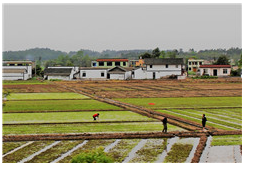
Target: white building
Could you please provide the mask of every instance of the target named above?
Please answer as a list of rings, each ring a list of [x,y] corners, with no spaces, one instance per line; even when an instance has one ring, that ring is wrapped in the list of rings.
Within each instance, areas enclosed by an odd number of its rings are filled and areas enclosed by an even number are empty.
[[[116,67],[109,69],[107,73],[108,74],[107,77],[108,79],[123,80],[131,79],[132,77],[132,70],[135,68],[129,67],[124,67],[116,66]]]
[[[204,60],[200,59],[189,59],[188,62],[188,71],[198,72],[199,71],[199,67],[204,64]]]
[[[66,80],[71,80],[76,79],[77,76],[79,72],[79,68],[77,67],[49,67],[44,70],[44,79],[49,80],[53,79]]]
[[[34,67],[34,62],[30,61],[3,61],[2,74],[2,79],[5,80],[27,80],[31,78],[32,78],[32,70]]]
[[[231,70],[231,65],[201,65],[200,68],[200,75],[216,76],[220,77],[225,76],[230,76]]]
[[[144,59],[144,67],[138,68],[134,70],[133,69],[132,78],[135,79],[160,79],[160,78],[174,75],[177,76],[182,76],[183,74],[183,64],[184,66],[183,58],[170,58],[162,59],[146,58],[148,59]]]
[[[79,77],[80,79],[89,80],[106,80],[107,78],[107,72],[108,68],[92,67],[81,67],[80,70]]]

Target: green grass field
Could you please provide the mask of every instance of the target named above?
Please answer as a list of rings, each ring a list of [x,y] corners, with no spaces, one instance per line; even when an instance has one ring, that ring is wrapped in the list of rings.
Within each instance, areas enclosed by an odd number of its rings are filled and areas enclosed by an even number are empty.
[[[90,111],[92,112],[87,111],[89,112],[70,112],[38,113],[9,113],[3,114],[3,124],[9,123],[7,124],[24,123],[45,123],[45,122],[49,123],[60,122],[89,122],[93,121],[92,115],[96,113],[100,113],[100,117],[99,121],[150,121],[154,121],[155,119],[150,118],[128,111],[96,111],[98,112]]]
[[[242,135],[226,135],[222,136],[213,136],[211,145],[214,146],[218,146],[233,145],[242,145]]]
[[[195,109],[196,110],[190,109],[185,109],[181,110],[177,109],[161,110],[156,110],[163,113],[172,115],[178,117],[193,121],[194,121],[201,124],[202,115],[205,114],[208,120],[207,125],[220,129],[227,130],[233,130],[242,129],[242,110],[241,108],[238,108],[234,109],[199,109],[201,110]]]
[[[181,98],[135,98],[115,99],[117,100],[135,105],[141,106],[153,109],[168,108],[185,108],[192,107],[190,108],[210,107],[234,107],[238,106],[241,107],[242,105],[242,97],[189,97],[183,98],[185,97]],[[153,103],[156,105],[149,105],[149,103]]]
[[[14,112],[33,111],[60,111],[69,110],[67,111],[74,110],[121,110],[121,108],[108,104],[94,100],[52,100],[38,101],[35,100],[31,101],[12,101],[6,102],[6,106],[3,107],[3,112]]]
[[[161,122],[146,122],[124,123],[101,123],[93,122],[95,123],[81,124],[63,124],[31,125],[21,125],[3,126],[3,135],[10,134],[34,134],[53,133],[75,133],[106,132],[153,132],[158,132],[162,131],[163,127]],[[168,131],[185,130],[183,129],[175,126],[169,125],[168,126]]]
[[[80,94],[74,93],[12,93],[11,95],[7,97],[7,100],[30,100],[47,99],[85,99],[90,97],[88,97]]]
[[[41,81],[33,79],[29,80],[19,80],[15,81],[9,80],[4,80],[2,81],[3,85],[15,85],[30,84],[47,84],[50,82],[46,81]]]

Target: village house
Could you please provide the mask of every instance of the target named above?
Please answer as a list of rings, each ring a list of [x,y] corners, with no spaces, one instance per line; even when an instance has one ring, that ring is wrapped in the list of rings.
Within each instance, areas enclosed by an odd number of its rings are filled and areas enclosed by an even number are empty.
[[[128,59],[97,59],[96,61],[92,61],[91,63],[91,67],[114,67],[118,66],[125,67],[129,67]]]
[[[48,79],[48,80],[52,79],[71,80],[75,79],[88,80],[105,80],[109,79],[114,80],[142,79],[154,79],[167,78],[171,76],[177,77],[179,79],[183,79],[187,77],[183,74],[184,66],[183,58],[171,58],[161,59],[147,58],[139,62],[144,65],[141,67],[127,67],[127,62],[126,62],[125,67],[120,66],[108,67],[112,64],[108,64],[108,61],[127,61],[123,59],[107,59],[107,61],[98,59],[96,60],[101,61],[105,61],[103,66],[90,67],[49,67],[45,69],[44,74],[44,79]]]
[[[124,80],[131,79],[132,77],[132,70],[135,68],[129,67],[124,67],[116,66],[116,67],[109,69],[107,73],[107,78],[109,79],[120,80]]]
[[[107,72],[109,68],[92,67],[82,67],[80,68],[79,77],[80,79],[89,80],[106,80],[107,78]]]
[[[188,65],[188,71],[199,72],[199,67],[204,64],[204,60],[200,59],[189,59],[188,62],[187,67]]]
[[[221,77],[226,76],[230,76],[231,70],[231,65],[201,65],[200,68],[200,75],[215,76]]]
[[[2,79],[5,80],[27,80],[31,78],[32,78],[32,70],[35,66],[34,62],[30,61],[3,61],[2,74]]]
[[[158,59],[152,58],[145,58],[144,61],[144,66],[142,67],[136,68],[136,69],[132,71],[132,78],[135,79],[160,79],[160,78],[174,75],[175,76],[183,76],[183,67],[184,63],[183,58],[169,58],[161,59],[163,58]]]
[[[53,79],[66,80],[72,80],[77,78],[79,72],[79,68],[77,67],[49,67],[44,70],[44,79],[49,80]]]

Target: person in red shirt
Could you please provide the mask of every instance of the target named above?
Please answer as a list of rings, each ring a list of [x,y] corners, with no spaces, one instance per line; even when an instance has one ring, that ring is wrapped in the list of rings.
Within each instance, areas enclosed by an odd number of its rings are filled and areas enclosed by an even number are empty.
[[[95,114],[93,116],[94,120],[99,119],[99,113]]]

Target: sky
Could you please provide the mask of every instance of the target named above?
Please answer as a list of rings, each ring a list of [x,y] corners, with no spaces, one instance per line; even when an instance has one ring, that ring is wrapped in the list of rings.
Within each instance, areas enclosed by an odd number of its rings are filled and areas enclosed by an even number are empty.
[[[88,49],[97,51],[110,50],[154,49],[158,47],[162,50],[183,49],[185,52],[192,48],[197,51],[199,50],[237,47],[242,48],[242,7],[240,3],[236,4],[225,4],[3,4],[3,51],[9,51],[24,50],[37,47],[42,48],[48,48],[68,52],[83,49]]]

